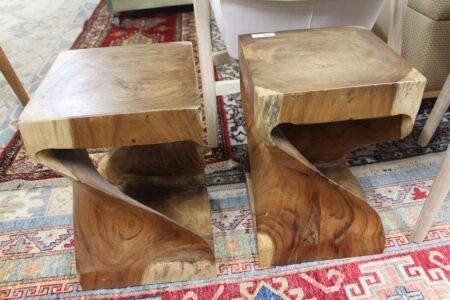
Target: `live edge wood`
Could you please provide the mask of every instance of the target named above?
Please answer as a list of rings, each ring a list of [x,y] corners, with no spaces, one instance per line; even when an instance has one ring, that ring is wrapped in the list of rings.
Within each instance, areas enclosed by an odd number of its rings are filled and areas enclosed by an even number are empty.
[[[73,180],[74,190],[74,220],[76,261],[82,289],[114,288],[153,283],[214,277],[216,273],[208,200],[205,182],[202,148],[203,142],[199,99],[191,43],[168,43],[148,46],[132,46],[69,51],[61,54],[21,116],[19,126],[28,153],[48,167]],[[86,148],[113,147],[102,161],[98,172],[89,159]]]
[[[362,145],[385,140],[400,139],[411,132],[425,86],[425,78],[403,60],[390,48],[368,31],[357,28],[335,28],[277,32],[275,37],[253,39],[250,35],[240,36],[241,91],[248,134],[252,195],[260,260],[260,265],[264,267],[309,261],[381,253],[384,248],[384,230],[379,216],[366,202],[358,184],[346,165],[345,158],[347,152]]]

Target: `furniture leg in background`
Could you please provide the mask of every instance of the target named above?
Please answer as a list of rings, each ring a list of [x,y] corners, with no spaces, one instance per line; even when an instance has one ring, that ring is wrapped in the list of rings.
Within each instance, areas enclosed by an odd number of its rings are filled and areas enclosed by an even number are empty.
[[[450,189],[450,146],[446,152],[441,167],[425,203],[415,227],[415,229],[412,235],[412,240],[418,243],[422,242],[431,226],[433,221],[448,193]],[[441,92],[441,93],[437,100],[428,120],[419,138],[419,144],[426,147],[441,122],[444,115],[450,106],[450,73]]]
[[[426,200],[419,217],[412,235],[412,240],[417,243],[421,243],[424,239],[430,228],[434,219],[442,205],[443,201],[445,200],[447,195],[450,190],[450,145],[446,152],[438,174],[434,182],[430,192]]]
[[[29,100],[29,97],[23,86],[20,81],[15,72],[2,48],[0,46],[0,70],[3,74],[9,84],[18,98],[24,107],[28,102]]]

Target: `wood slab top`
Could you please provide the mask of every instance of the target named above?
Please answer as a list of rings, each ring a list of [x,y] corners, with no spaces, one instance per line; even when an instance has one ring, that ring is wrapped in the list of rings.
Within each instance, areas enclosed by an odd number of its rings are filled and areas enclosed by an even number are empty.
[[[33,121],[48,119],[71,118],[164,110],[198,109],[200,105],[194,66],[191,42],[174,43],[72,50],[62,52],[56,60],[21,117],[22,120]]]
[[[241,84],[249,94],[249,104],[254,111],[255,125],[262,133],[268,144],[272,143],[270,136],[272,131],[277,125],[285,123],[296,124],[312,124],[381,118],[399,115],[404,115],[401,132],[397,135],[402,137],[409,133],[418,110],[426,82],[425,77],[409,65],[385,43],[368,30],[355,27],[337,27],[306,30],[276,32],[273,37],[254,38],[250,35],[240,36],[240,58]]]
[[[44,149],[62,149],[112,147],[166,143],[181,141],[192,141],[203,145],[203,133],[201,119],[201,108],[196,77],[192,44],[188,42],[159,44],[74,50],[61,53],[20,117],[19,126],[27,151],[33,155]]]
[[[340,27],[336,28],[324,28],[308,30],[299,30],[276,32],[274,37],[260,38],[252,38],[252,34],[240,36],[241,51],[240,55],[242,60],[246,62],[249,73],[251,73],[254,86],[282,93],[299,93],[318,90],[325,90],[396,82],[406,80],[412,68],[385,43],[369,31],[361,28],[349,27]]]

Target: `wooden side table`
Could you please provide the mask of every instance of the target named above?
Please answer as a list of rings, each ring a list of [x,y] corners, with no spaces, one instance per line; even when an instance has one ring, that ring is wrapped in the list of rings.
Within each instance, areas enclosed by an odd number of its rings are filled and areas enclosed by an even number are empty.
[[[388,46],[370,32],[359,28],[343,27],[279,32],[259,36],[246,35],[240,37],[241,90],[248,133],[251,180],[260,263],[264,267],[309,261],[379,253],[383,251],[385,242],[384,230],[379,216],[367,203],[356,180],[347,167],[345,157],[347,152],[362,145],[381,141],[399,139],[410,133],[420,104],[426,80],[419,72],[412,68]]]
[[[203,152],[203,134],[199,99],[191,42],[66,51],[60,54],[43,82],[21,116],[19,126],[28,153],[47,166],[72,180],[74,188],[74,220],[76,260],[82,289],[112,288],[160,282],[184,280],[216,276],[208,199],[205,184]],[[109,153],[107,161],[102,161],[100,174],[92,164],[85,149],[114,147]]]

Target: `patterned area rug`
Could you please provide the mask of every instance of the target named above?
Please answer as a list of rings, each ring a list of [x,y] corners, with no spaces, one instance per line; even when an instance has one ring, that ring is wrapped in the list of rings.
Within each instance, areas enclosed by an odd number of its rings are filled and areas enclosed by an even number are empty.
[[[29,190],[32,195],[22,208],[14,207],[14,202],[2,202],[3,208],[0,220],[0,299],[40,296],[46,298],[53,296],[58,298],[79,296],[96,298],[195,299],[298,299],[317,297],[317,299],[368,298],[408,299],[407,295],[422,299],[432,296],[443,299],[450,296],[449,276],[450,266],[450,196],[445,202],[424,244],[418,245],[411,242],[410,233],[428,194],[442,157],[439,152],[418,157],[352,168],[370,204],[381,216],[386,232],[386,254],[325,262],[315,262],[263,270],[258,267],[255,239],[244,175],[241,169],[228,161],[208,165],[206,171],[208,181],[218,279],[212,280],[144,286],[113,290],[81,291],[75,270],[72,218],[72,197],[70,187],[58,188],[58,198],[42,203],[44,189]],[[26,217],[16,218],[22,212],[29,212]]]
[[[166,287],[154,288],[148,287],[125,292],[120,295],[115,291],[105,291],[104,293],[91,295],[83,294],[84,299],[195,299],[253,299],[257,300],[288,299],[383,299],[396,300],[419,299],[447,299],[450,286],[445,278],[449,278],[450,274],[446,260],[450,255],[450,248],[441,246],[400,253],[393,255],[383,255],[367,259],[353,259],[337,264],[327,264],[319,267],[280,271],[276,275],[270,274],[259,275],[249,278],[226,279],[204,284],[198,284],[192,283],[184,285],[178,284],[167,289]],[[56,286],[50,284],[40,291],[34,291],[32,287],[15,294],[19,297],[37,295],[48,296],[48,289],[60,295],[62,289],[72,297],[78,285],[65,280]]]
[[[211,210],[218,278],[214,280],[196,281],[84,292],[80,288],[75,270],[74,243],[72,220],[72,194],[70,186],[17,190],[22,201],[12,198],[0,200],[0,299],[30,298],[55,299],[65,298],[152,299],[377,299],[403,299],[450,298],[449,274],[450,270],[450,197],[446,200],[423,244],[417,245],[411,242],[410,233],[428,194],[442,157],[440,152],[387,162],[380,161],[420,154],[413,139],[374,146],[353,153],[352,172],[356,175],[369,202],[381,216],[386,233],[386,249],[384,255],[308,263],[271,269],[258,268],[255,239],[243,170],[230,157],[237,159],[245,149],[245,134],[239,96],[233,95],[219,100],[223,125],[230,133],[230,137],[223,136],[223,146],[208,155],[209,163],[206,170]],[[79,48],[120,45],[137,41],[154,42],[172,39],[196,40],[192,12],[177,12],[177,17],[164,19],[165,11],[150,15],[149,11],[134,15],[122,15],[123,27],[115,28],[108,23],[108,14],[102,1],[73,46]],[[19,134],[10,143],[16,151],[9,152],[9,175],[40,173],[35,181],[51,182],[41,178],[53,173],[29,160],[23,151]],[[448,142],[448,116],[432,146],[421,152],[434,152],[443,150],[442,145]],[[219,67],[219,72],[223,78],[236,75],[236,65]],[[415,130],[422,126],[431,106],[424,103]],[[155,15],[164,20],[153,27],[148,27]],[[157,29],[159,24],[178,29],[170,30]],[[94,161],[100,159],[101,153],[92,151]],[[368,162],[380,162],[368,166]]]

